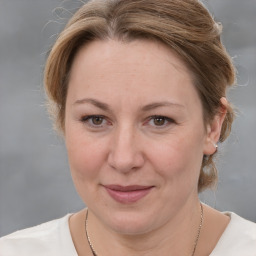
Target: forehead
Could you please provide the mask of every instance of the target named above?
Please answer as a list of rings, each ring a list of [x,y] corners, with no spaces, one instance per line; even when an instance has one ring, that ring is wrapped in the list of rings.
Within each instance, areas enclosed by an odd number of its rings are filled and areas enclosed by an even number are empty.
[[[127,72],[133,65],[137,67],[145,65],[149,68],[151,66],[157,71],[159,66],[160,69],[166,68],[168,69],[170,65],[181,72],[186,73],[192,75],[186,65],[176,53],[172,49],[160,42],[155,40],[135,40],[128,42],[113,40],[96,40],[88,43],[81,47],[76,56],[72,65],[71,74],[73,74],[78,67],[82,65],[88,67],[94,67],[98,64],[97,68],[107,66],[107,64],[109,68],[114,68],[119,69],[124,68]]]
[[[181,100],[187,94],[186,98],[197,97],[197,93],[193,85],[191,73],[183,62],[173,51],[163,44],[155,41],[145,40],[137,40],[130,42],[123,42],[112,40],[94,41],[82,47],[77,54],[72,65],[68,92],[68,96],[78,99],[82,97],[97,96],[102,100],[108,98],[118,97],[123,99],[129,99],[135,102],[142,100],[145,101],[152,101],[167,100],[171,97],[174,100]]]

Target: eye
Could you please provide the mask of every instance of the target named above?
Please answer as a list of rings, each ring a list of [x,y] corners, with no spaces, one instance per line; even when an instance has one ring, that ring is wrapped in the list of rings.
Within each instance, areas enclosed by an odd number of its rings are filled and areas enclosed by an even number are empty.
[[[103,123],[104,119],[100,116],[93,116],[95,117],[91,117],[91,121],[93,124],[94,125],[101,125]]]
[[[81,122],[82,122],[90,126],[91,127],[96,128],[100,128],[106,125],[107,125],[107,121],[104,116],[98,115],[92,115],[88,116],[85,116],[81,118]]]
[[[153,118],[153,121],[154,125],[159,126],[161,126],[165,124],[166,123],[166,119],[162,117],[157,117]]]
[[[148,124],[154,127],[163,128],[164,128],[173,123],[174,123],[176,122],[172,119],[168,117],[162,116],[154,116],[150,117],[150,118],[148,122]]]

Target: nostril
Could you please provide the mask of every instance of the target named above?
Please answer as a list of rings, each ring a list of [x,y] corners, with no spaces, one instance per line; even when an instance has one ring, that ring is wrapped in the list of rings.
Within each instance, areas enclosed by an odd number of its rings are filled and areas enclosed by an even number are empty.
[[[141,153],[137,152],[136,152],[133,154],[120,154],[120,152],[119,152],[115,154],[113,152],[109,154],[108,158],[108,162],[109,166],[114,169],[121,172],[128,172],[136,170],[142,167],[144,163],[144,159]]]
[[[122,126],[115,130],[115,133],[113,133],[112,141],[110,143],[110,148],[108,158],[108,164],[114,169],[118,171],[124,172],[128,172],[136,170],[144,164],[144,160],[140,146],[139,146],[137,134],[132,125],[122,125]]]

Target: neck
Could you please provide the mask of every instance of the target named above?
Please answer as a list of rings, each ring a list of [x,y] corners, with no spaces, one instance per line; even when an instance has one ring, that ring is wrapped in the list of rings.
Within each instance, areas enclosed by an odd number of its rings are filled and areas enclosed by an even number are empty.
[[[97,256],[108,256],[113,255],[113,251],[115,251],[116,255],[145,255],[149,256],[154,255],[186,255],[191,256],[193,252],[195,241],[197,237],[200,223],[201,210],[199,201],[184,205],[173,218],[157,229],[148,232],[143,234],[129,235],[116,233],[108,227],[101,223],[93,213],[89,211],[88,226],[88,232],[94,248],[97,253]]]

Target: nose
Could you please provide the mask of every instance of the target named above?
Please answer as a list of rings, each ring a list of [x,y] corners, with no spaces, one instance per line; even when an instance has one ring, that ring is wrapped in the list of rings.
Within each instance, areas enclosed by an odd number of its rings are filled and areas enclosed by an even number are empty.
[[[140,143],[138,134],[131,128],[125,127],[116,130],[113,135],[110,147],[108,158],[108,164],[114,169],[120,172],[127,173],[133,170],[136,170],[143,166],[144,162],[144,158],[143,153],[141,149],[142,148]]]

